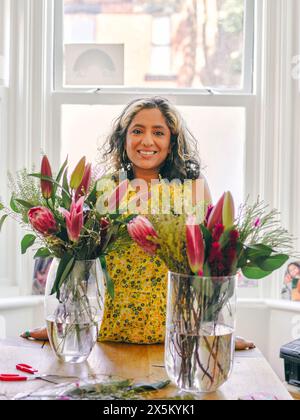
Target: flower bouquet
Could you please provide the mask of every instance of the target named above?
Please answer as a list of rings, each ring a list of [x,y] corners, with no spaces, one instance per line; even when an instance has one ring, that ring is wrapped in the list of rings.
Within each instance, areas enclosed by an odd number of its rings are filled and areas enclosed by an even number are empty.
[[[117,237],[127,230],[115,215],[99,215],[96,209],[97,193],[97,183],[93,174],[91,165],[86,163],[86,159],[82,158],[69,178],[68,175],[68,160],[64,162],[56,177],[52,176],[52,171],[48,158],[44,155],[40,173],[29,174],[26,170],[19,172],[15,180],[10,174],[10,186],[13,192],[9,208],[2,204],[0,209],[4,214],[1,219],[1,226],[7,217],[11,216],[25,228],[31,232],[25,235],[21,243],[22,255],[31,247],[36,247],[35,257],[49,257],[54,258],[47,279],[45,306],[45,313],[51,345],[58,357],[65,362],[82,362],[88,357],[98,337],[99,324],[102,318],[104,308],[105,288],[113,296],[113,285],[106,271],[105,255],[114,244]]]
[[[209,206],[204,220],[200,224],[194,215],[189,216],[172,214],[148,217],[138,216],[128,224],[128,233],[149,254],[157,254],[166,264],[169,269],[166,340],[165,345],[165,363],[167,372],[170,378],[180,389],[190,392],[213,392],[228,380],[233,366],[237,276],[241,272],[248,278],[260,279],[267,276],[279,268],[288,260],[292,250],[292,239],[288,232],[281,228],[276,210],[269,212],[263,202],[258,201],[252,206],[246,204],[241,207],[239,215],[236,220],[232,195],[228,191],[221,198],[215,207]]]

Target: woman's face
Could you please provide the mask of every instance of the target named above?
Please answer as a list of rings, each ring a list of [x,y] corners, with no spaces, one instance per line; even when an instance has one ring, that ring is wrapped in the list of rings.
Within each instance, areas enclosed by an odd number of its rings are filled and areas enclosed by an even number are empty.
[[[137,114],[128,128],[126,140],[126,151],[129,159],[135,168],[146,170],[153,170],[158,171],[167,158],[171,150],[171,131],[167,125],[163,115],[159,109],[146,109],[141,111]]]
[[[289,267],[288,271],[292,278],[296,277],[300,275],[300,270],[296,265],[292,264]]]

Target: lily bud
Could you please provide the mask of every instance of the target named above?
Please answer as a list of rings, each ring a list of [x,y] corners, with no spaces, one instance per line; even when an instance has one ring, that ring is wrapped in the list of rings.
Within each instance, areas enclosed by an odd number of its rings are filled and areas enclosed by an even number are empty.
[[[187,252],[189,264],[192,272],[198,275],[203,275],[203,270],[205,255],[205,245],[203,236],[202,231],[200,227],[196,222],[196,216],[189,216],[187,220],[186,227],[186,234]]]
[[[207,226],[208,230],[212,230],[216,224],[223,224],[223,208],[225,196],[225,192],[216,205],[212,210],[210,214],[208,219]]]
[[[231,193],[230,192],[226,192],[225,194],[223,208],[222,216],[223,220],[223,224],[225,229],[226,230],[233,227],[235,218],[235,216],[234,201]]]
[[[76,167],[71,176],[70,185],[71,189],[76,190],[77,190],[82,182],[85,170],[86,162],[86,157],[83,157],[79,162]]]
[[[42,194],[45,199],[50,199],[52,194],[53,189],[53,185],[52,182],[41,179],[41,188]],[[52,178],[52,172],[50,164],[48,159],[45,155],[42,160],[41,169],[41,174],[42,176]]]
[[[87,164],[85,168],[83,178],[80,185],[79,186],[76,191],[75,195],[75,199],[77,202],[79,198],[87,194],[90,187],[92,174],[92,166],[91,164]]]

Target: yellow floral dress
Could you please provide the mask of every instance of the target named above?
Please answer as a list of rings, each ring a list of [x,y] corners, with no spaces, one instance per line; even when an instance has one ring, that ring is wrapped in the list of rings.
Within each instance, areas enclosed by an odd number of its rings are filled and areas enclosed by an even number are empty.
[[[99,341],[108,341],[141,344],[148,344],[163,343],[165,339],[167,292],[168,270],[164,262],[158,257],[152,257],[147,254],[135,243],[131,243],[131,245],[125,249],[111,252],[106,258],[108,271],[114,283],[115,293],[114,301],[107,293],[103,320],[99,335]],[[174,185],[170,196],[174,197]]]
[[[111,253],[106,257],[108,271],[114,283],[115,291],[115,296],[113,301],[107,293],[103,320],[99,336],[99,341],[109,341],[142,344],[164,343],[165,334],[166,312],[167,280],[167,268],[163,262],[157,257],[151,257],[147,254],[136,244],[132,243],[128,249],[124,250],[124,253],[116,252]]]

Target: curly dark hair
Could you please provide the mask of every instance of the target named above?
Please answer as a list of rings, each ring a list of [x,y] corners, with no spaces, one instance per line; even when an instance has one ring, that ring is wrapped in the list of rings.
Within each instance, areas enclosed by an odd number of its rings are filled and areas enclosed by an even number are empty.
[[[170,181],[174,179],[179,179],[183,181],[186,179],[196,179],[200,177],[200,159],[197,150],[197,143],[195,138],[187,128],[183,119],[177,110],[166,98],[156,97],[137,99],[129,103],[118,118],[114,122],[112,133],[108,136],[104,158],[110,167],[116,172],[123,170],[127,170],[129,180],[134,178],[132,167],[126,152],[126,138],[129,126],[136,115],[141,111],[145,109],[159,109],[164,117],[167,124],[171,132],[171,153],[160,170],[160,175],[163,179],[167,179]]]

